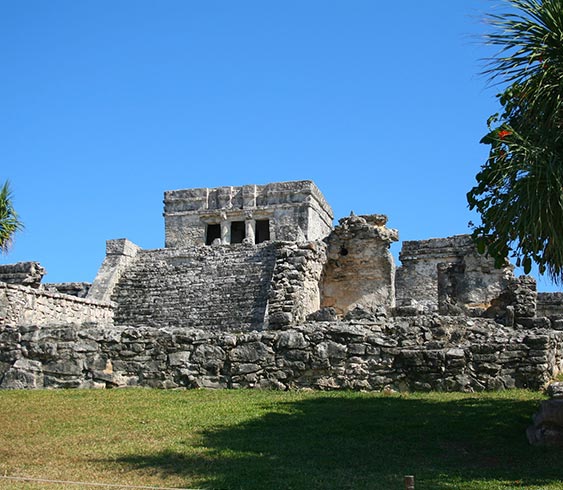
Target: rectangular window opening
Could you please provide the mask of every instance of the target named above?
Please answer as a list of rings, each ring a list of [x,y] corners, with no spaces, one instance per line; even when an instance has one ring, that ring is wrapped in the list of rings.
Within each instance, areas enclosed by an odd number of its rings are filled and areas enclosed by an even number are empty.
[[[213,241],[218,238],[220,239],[221,237],[221,228],[220,224],[209,224],[207,225],[206,234],[206,245],[212,245]]]
[[[255,225],[255,243],[258,244],[270,240],[270,235],[269,220],[256,220]]]
[[[246,229],[244,221],[233,221],[231,224],[231,244],[242,243],[246,235]]]

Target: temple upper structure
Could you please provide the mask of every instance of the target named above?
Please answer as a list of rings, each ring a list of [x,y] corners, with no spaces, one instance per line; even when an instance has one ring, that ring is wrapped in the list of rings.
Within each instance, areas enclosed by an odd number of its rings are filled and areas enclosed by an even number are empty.
[[[329,235],[332,229],[333,211],[315,184],[310,180],[256,185],[232,186],[213,188],[203,188],[167,191],[164,196],[165,238],[165,248],[182,248],[195,245],[200,245],[248,243],[257,244],[267,241],[283,241],[302,242],[322,239]]]

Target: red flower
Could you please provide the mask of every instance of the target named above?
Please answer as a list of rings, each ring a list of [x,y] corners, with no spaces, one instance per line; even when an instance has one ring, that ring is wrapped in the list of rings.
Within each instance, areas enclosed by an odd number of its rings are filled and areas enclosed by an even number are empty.
[[[510,131],[504,130],[500,130],[498,134],[499,138],[502,140],[506,137],[512,134],[512,132]]]

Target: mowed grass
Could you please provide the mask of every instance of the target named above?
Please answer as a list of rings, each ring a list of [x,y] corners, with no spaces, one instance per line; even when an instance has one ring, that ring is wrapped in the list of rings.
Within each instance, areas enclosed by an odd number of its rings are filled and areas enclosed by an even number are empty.
[[[541,394],[524,391],[477,394],[445,394],[441,393],[390,395],[343,392],[205,391],[164,391],[144,389],[121,390],[17,391],[0,391],[0,475],[118,484],[211,489],[339,489],[402,490],[404,475],[413,474],[416,478],[416,489],[563,489],[563,450],[535,448],[528,445],[525,430],[543,398]],[[0,489],[57,489],[90,488],[55,484],[20,483],[0,479]]]

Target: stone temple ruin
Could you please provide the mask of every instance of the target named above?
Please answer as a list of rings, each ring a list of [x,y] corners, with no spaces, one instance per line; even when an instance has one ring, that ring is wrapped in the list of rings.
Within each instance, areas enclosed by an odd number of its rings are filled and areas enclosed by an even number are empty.
[[[558,293],[537,293],[532,277],[515,277],[511,265],[496,270],[491,259],[476,252],[469,235],[403,242],[398,268],[389,249],[398,238],[398,231],[387,227],[387,217],[379,214],[343,217],[333,229],[333,212],[313,181],[299,181],[256,185],[170,191],[164,194],[165,248],[145,251],[126,239],[107,241],[106,255],[93,284],[41,284],[43,269],[35,262],[0,267],[0,388],[147,386],[158,387],[249,387],[283,389],[310,387],[319,389],[484,390],[523,387],[539,389],[563,367],[563,300]]]

